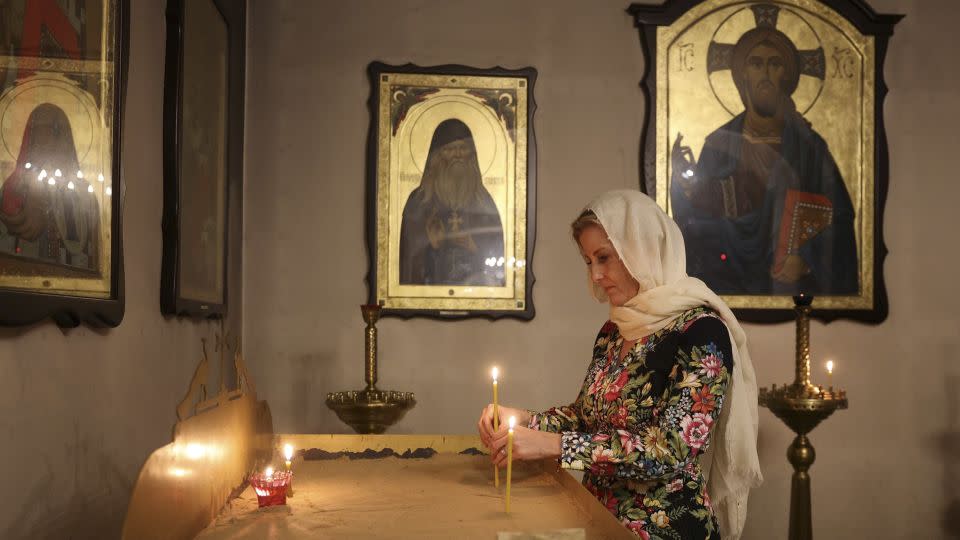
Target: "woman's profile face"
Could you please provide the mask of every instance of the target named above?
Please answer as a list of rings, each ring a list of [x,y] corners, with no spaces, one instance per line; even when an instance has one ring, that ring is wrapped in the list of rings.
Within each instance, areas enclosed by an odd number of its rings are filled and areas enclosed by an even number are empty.
[[[628,271],[609,239],[604,229],[599,226],[587,226],[580,234],[578,241],[581,253],[588,267],[591,281],[601,287],[607,295],[612,306],[621,306],[639,293],[639,283]]]

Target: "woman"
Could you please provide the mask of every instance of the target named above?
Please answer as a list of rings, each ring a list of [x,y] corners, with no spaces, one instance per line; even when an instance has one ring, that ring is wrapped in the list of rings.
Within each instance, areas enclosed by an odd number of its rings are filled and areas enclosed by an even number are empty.
[[[650,199],[637,191],[613,191],[596,198],[573,224],[573,233],[585,262],[594,297],[610,303],[610,319],[601,329],[593,348],[593,360],[575,403],[539,413],[505,407],[499,407],[501,427],[508,416],[516,416],[519,425],[514,436],[515,460],[557,459],[562,468],[584,471],[583,483],[622,523],[641,538],[657,537],[691,539],[739,538],[744,524],[748,491],[761,482],[757,451],[757,387],[742,329],[725,303],[702,282],[686,275],[683,239],[676,224]],[[483,410],[477,427],[496,464],[505,465],[506,430],[492,431],[492,405]],[[700,458],[713,440],[709,487],[701,471]]]

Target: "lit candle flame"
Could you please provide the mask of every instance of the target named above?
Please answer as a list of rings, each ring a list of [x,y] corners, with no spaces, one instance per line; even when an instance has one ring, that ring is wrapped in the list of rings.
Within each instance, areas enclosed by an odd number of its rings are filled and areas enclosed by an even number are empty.
[[[497,367],[493,367],[491,372],[493,381],[495,382],[498,380],[498,376],[499,372]]]
[[[826,368],[829,374],[833,375],[832,374],[834,367],[834,361],[830,360],[826,362]]]
[[[293,446],[290,444],[285,444],[284,447],[284,454],[286,461],[290,461],[292,459],[293,453]]]
[[[274,470],[272,466],[268,466],[265,470],[264,474],[267,479],[271,479],[273,475],[274,471]]]
[[[511,416],[508,421],[509,429],[512,431],[516,424],[516,418],[515,416]]]

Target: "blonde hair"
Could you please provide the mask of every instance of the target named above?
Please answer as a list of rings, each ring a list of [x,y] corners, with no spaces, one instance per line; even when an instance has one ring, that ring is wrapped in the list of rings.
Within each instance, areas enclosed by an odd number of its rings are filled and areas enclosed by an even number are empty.
[[[593,226],[600,227],[602,230],[603,227],[595,213],[591,209],[586,209],[575,219],[571,225],[571,232],[575,242],[579,243],[579,238],[583,231],[589,227]]]

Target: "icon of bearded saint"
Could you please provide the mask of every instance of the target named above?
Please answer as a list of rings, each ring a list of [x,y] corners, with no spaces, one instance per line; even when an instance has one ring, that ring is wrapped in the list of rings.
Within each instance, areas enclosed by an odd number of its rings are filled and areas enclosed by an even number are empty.
[[[693,162],[691,148],[682,145],[680,133],[673,147],[671,189],[673,212],[685,238],[689,275],[703,279],[719,294],[806,294],[823,295],[856,294],[859,286],[853,203],[826,142],[797,110],[792,98],[802,74],[823,79],[823,51],[799,51],[789,37],[775,27],[779,7],[765,4],[751,6],[759,25],[743,34],[729,50],[727,65],[746,110],[707,136],[698,163]],[[819,227],[794,242],[790,235],[795,205],[788,202],[812,200],[821,210]]]
[[[440,123],[434,132],[420,184],[410,195],[403,209],[400,237],[400,285],[419,285],[504,286],[503,267],[487,265],[487,259],[504,257],[503,229],[498,210],[491,196],[484,186],[472,135],[467,125],[456,119],[449,119]]]
[[[57,263],[84,270],[96,270],[99,245],[99,207],[96,197],[82,187],[86,185],[77,174],[80,168],[69,120],[63,110],[49,102],[34,108],[27,121],[15,170],[0,184],[0,252],[45,262]]]

